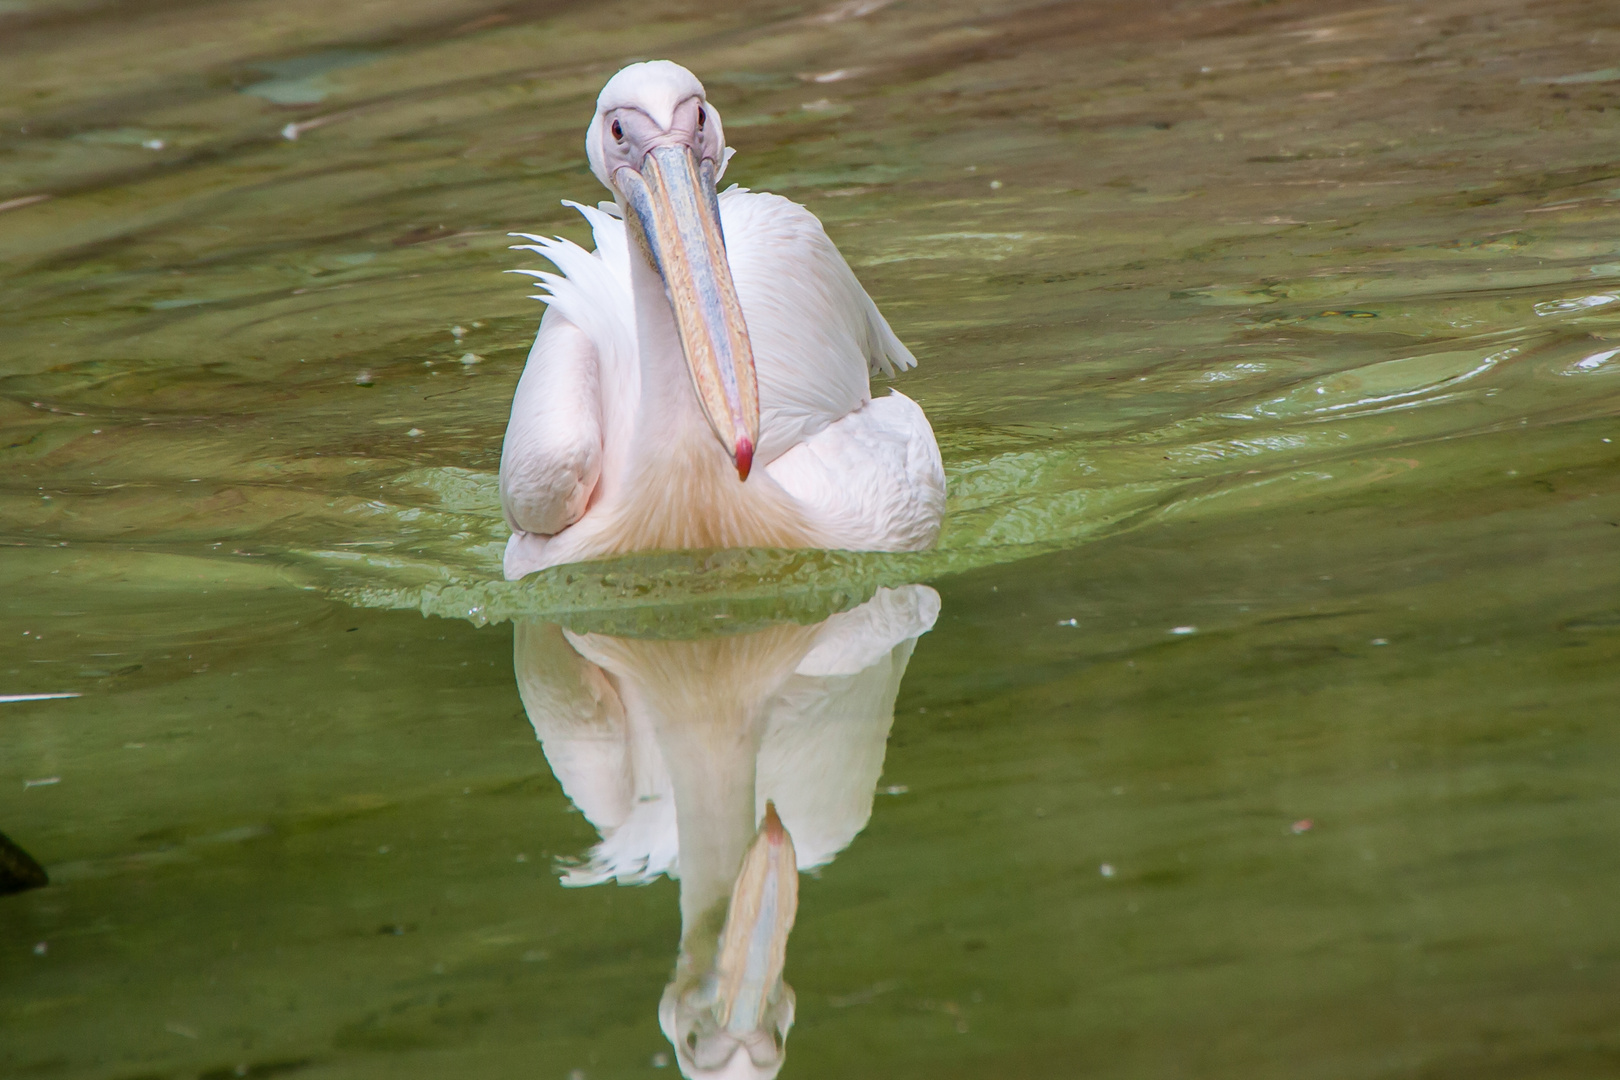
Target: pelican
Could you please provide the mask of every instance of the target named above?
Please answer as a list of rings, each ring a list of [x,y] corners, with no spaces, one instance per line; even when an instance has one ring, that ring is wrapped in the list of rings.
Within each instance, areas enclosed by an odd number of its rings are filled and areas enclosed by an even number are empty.
[[[784,980],[787,942],[798,908],[797,872],[826,864],[866,826],[881,769],[896,695],[915,642],[936,620],[940,601],[933,589],[916,585],[881,591],[864,605],[813,626],[781,625],[746,634],[689,641],[637,639],[575,633],[541,622],[518,624],[513,655],[521,698],[550,764],[566,794],[604,836],[587,861],[566,871],[564,885],[641,884],[664,874],[680,878],[681,935],[674,976],[662,996],[658,1020],[686,1077],[769,1079],[780,1071],[794,1014],[794,993]]]
[[[590,223],[597,248],[591,253],[566,240],[519,233],[557,272],[519,270],[541,280],[548,306],[516,390],[499,468],[503,512],[512,532],[504,557],[505,577],[514,580],[546,567],[641,550],[751,546],[889,551],[921,550],[937,539],[946,489],[938,445],[921,407],[896,391],[874,400],[868,378],[916,366],[915,359],[892,330],[812,213],[782,196],[716,187],[732,152],[725,144],[721,118],[693,73],[669,60],[628,65],[602,89],[585,139],[590,168],[614,198],[593,208],[570,202]]]

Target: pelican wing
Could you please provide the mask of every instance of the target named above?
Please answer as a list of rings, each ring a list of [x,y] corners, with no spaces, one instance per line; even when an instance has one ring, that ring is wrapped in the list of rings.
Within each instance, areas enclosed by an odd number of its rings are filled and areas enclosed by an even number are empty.
[[[539,252],[554,264],[558,272],[513,270],[539,280],[544,291],[536,297],[549,305],[516,390],[502,454],[500,482],[505,517],[513,529],[550,537],[583,516],[601,473],[605,441],[622,436],[624,409],[610,410],[613,400],[632,401],[637,394],[633,311],[630,297],[628,255],[623,223],[603,210],[567,203],[584,215],[595,233],[597,252],[587,252],[568,240],[514,233],[533,242],[515,248]]]
[[[925,550],[937,540],[945,503],[946,485],[938,446],[922,408],[896,390],[886,396],[869,401],[792,448],[768,465],[767,474],[802,505],[811,509],[848,550],[891,551]]]
[[[913,367],[916,361],[893,332],[813,213],[785,198],[734,187],[719,195],[719,203],[728,259],[750,337],[758,375],[761,409],[761,441],[754,461],[765,465],[870,401],[869,375]]]
[[[600,390],[596,349],[585,333],[555,310],[547,312],[516,390],[502,453],[500,485],[504,517],[514,530],[550,536],[581,518],[601,472],[602,442]]]

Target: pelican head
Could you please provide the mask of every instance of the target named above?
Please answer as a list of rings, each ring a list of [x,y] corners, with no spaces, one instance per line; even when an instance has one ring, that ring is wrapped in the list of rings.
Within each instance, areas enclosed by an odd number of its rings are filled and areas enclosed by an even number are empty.
[[[727,157],[720,116],[706,100],[703,86],[690,71],[667,60],[632,64],[616,74],[601,91],[585,144],[593,172],[615,195],[637,244],[662,281],[692,382],[707,420],[734,462],[740,479],[746,481],[759,437],[758,388],[751,346],[727,259],[715,189]]]
[[[795,993],[783,980],[786,945],[796,915],[798,870],[795,848],[772,803],[767,802],[764,821],[745,855],[729,902],[711,969],[678,978],[667,987],[660,1007],[660,1025],[677,1052],[677,1061],[683,1076],[710,1080],[769,1080],[778,1074],[785,1058],[785,1041],[794,1019]]]

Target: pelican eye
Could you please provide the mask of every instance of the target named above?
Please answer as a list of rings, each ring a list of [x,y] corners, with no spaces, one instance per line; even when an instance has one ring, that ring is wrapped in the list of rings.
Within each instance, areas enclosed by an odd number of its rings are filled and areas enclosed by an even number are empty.
[[[618,120],[614,120],[611,126],[611,132],[615,139],[623,141],[623,132],[621,124]]]
[[[706,123],[706,112],[701,106],[697,113],[697,126],[698,130],[703,130]]]

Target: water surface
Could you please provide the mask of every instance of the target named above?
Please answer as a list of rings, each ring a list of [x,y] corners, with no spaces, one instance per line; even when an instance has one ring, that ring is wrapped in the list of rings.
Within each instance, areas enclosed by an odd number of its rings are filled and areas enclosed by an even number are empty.
[[[1620,603],[1620,34],[1605,3],[1117,2],[999,4],[141,3],[0,4],[0,542],[0,695],[81,694],[0,704],[0,828],[48,868],[53,886],[0,899],[0,1073],[95,1078],[672,1075],[657,1009],[682,937],[677,883],[564,888],[557,877],[603,838],[557,780],[517,690],[513,622],[632,639],[798,632],[887,588],[931,584],[940,609],[903,668],[864,828],[803,881],[785,972],[798,998],[783,1076],[1587,1077],[1620,1071],[1620,933],[1617,929]],[[897,382],[934,420],[951,484],[940,549],[908,558],[757,552],[645,557],[511,585],[495,581],[504,534],[492,485],[507,406],[537,320],[508,231],[589,235],[559,200],[599,198],[579,144],[596,88],[628,59],[677,58],[703,77],[738,152],[726,180],[799,199],[819,215],[922,366]]]

